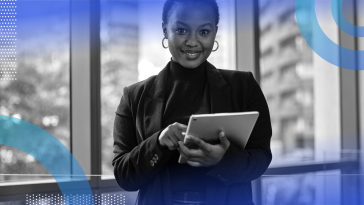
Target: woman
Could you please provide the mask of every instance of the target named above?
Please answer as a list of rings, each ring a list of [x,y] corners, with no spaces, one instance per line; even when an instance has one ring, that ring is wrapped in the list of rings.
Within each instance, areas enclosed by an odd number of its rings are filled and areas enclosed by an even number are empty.
[[[268,106],[261,90],[250,72],[219,70],[206,61],[214,47],[216,34],[218,29],[219,14],[218,7],[215,0],[167,0],[164,6],[162,27],[164,36],[162,43],[165,48],[164,40],[167,39],[169,50],[172,56],[171,60],[158,75],[124,88],[124,93],[116,112],[114,127],[114,152],[115,156],[113,162],[115,177],[120,186],[127,191],[135,191],[139,189],[138,204],[220,204],[253,204],[252,199],[251,181],[259,177],[264,173],[271,161],[272,157],[270,149],[271,127]],[[244,151],[229,142],[222,131],[219,135],[221,143],[217,145],[212,145],[192,136],[186,136],[188,140],[198,145],[199,149],[195,150],[189,149],[182,143],[190,114],[237,112],[244,111],[258,111],[260,115]],[[178,159],[181,154],[187,159],[187,164],[179,164]]]

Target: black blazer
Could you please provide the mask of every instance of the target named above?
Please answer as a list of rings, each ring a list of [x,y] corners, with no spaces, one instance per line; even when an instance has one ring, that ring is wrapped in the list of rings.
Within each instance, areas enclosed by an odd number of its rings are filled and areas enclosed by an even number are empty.
[[[168,78],[169,62],[158,75],[124,88],[124,92],[117,110],[114,125],[114,158],[112,162],[114,169],[114,174],[119,185],[126,191],[134,191],[139,190],[138,205],[155,204],[171,204],[171,195],[169,173],[166,165],[171,157],[171,151],[163,149],[157,143],[160,132],[164,129],[161,125],[165,99],[165,86]],[[272,159],[270,147],[270,141],[272,133],[268,107],[261,89],[250,72],[223,70],[217,69],[211,64],[207,62],[206,73],[209,86],[211,109],[212,113],[254,111],[259,111],[260,115],[248,141],[245,150],[239,150],[235,145],[231,144],[221,161],[207,172],[208,177],[206,195],[207,205],[253,204],[252,195],[251,181],[261,176],[266,170]],[[153,163],[152,158],[157,159],[157,163]]]

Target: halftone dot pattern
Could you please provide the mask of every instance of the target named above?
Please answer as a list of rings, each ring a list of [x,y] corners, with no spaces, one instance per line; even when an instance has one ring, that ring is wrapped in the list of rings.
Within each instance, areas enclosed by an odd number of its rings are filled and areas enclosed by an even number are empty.
[[[26,205],[82,205],[87,205],[92,204],[90,200],[94,200],[94,205],[126,205],[125,202],[125,196],[121,194],[101,194],[89,195],[81,194],[83,195],[73,194],[66,195],[58,194],[26,194]]]
[[[16,23],[17,19],[16,18],[16,0],[0,0],[0,80],[17,80],[16,75],[16,40],[17,42],[16,35]]]

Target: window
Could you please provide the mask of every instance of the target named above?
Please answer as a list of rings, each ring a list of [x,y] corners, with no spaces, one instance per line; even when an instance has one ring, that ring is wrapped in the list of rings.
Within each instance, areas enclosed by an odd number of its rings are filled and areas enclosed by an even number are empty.
[[[1,34],[5,34],[13,36],[12,40],[5,42],[1,39],[2,45],[14,45],[16,54],[8,59],[0,59],[1,67],[5,69],[8,61],[16,66],[10,67],[10,71],[14,73],[16,80],[0,80],[0,115],[4,115],[22,119],[38,126],[50,133],[59,140],[70,150],[70,98],[69,85],[70,81],[69,68],[69,1],[47,1],[31,2],[24,0],[12,1],[14,0],[8,0],[7,3],[15,6],[10,8],[9,14],[14,15],[15,23],[7,27],[2,25],[0,29]],[[46,178],[53,179],[53,176],[46,176],[50,173],[40,163],[31,156],[21,151],[11,147],[0,145],[0,185],[4,182],[17,182],[27,180],[43,179]],[[52,160],[56,161],[65,156],[52,156]],[[30,137],[26,143],[34,143]],[[47,144],[42,144],[41,147],[47,147]],[[42,148],[38,150],[42,153]],[[0,76],[5,74],[0,73]]]
[[[261,83],[262,89],[267,99],[271,115],[273,133],[271,145],[274,158],[271,165],[293,163],[299,161],[305,161],[322,160],[328,147],[324,142],[329,141],[334,142],[331,150],[340,151],[340,107],[339,72],[338,68],[327,63],[314,53],[303,38],[295,18],[295,2],[287,0],[259,0],[260,12],[259,18],[260,30],[260,41]],[[338,32],[336,24],[319,18],[324,27],[331,29],[332,38],[338,42]],[[302,9],[298,12],[305,12],[309,15],[314,14],[314,11]],[[306,29],[310,32],[310,40],[315,39],[313,29]],[[328,83],[333,86],[323,86]]]

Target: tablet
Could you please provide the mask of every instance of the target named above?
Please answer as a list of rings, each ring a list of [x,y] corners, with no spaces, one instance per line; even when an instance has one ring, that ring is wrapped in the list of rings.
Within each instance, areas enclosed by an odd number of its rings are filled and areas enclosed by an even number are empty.
[[[244,149],[247,142],[254,127],[256,121],[260,113],[256,111],[250,112],[241,112],[229,113],[207,114],[191,115],[189,121],[188,126],[186,132],[187,135],[192,135],[201,139],[211,144],[219,144],[220,142],[218,134],[222,131],[224,131],[227,138],[230,142],[242,149]],[[188,144],[185,137],[184,144],[190,148],[197,148],[195,144]],[[180,156],[178,163],[186,163],[186,158]]]

